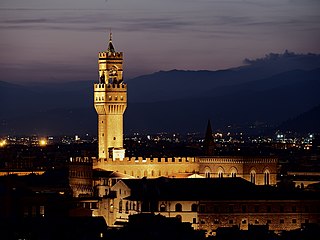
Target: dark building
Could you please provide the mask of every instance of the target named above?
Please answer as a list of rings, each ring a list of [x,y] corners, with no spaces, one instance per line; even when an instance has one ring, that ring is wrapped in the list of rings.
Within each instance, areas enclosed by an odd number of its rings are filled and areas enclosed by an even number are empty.
[[[208,120],[208,122],[205,137],[203,145],[204,155],[207,156],[212,156],[214,154],[214,150],[215,146],[214,139],[212,133],[212,129],[210,120]]]
[[[113,220],[114,221],[126,220],[130,215],[141,212],[150,212],[169,217],[176,217],[182,220],[182,222],[190,222],[195,229],[205,230],[208,236],[214,236],[218,228],[225,227],[239,226],[239,230],[248,230],[250,225],[267,225],[271,231],[279,232],[292,230],[300,228],[305,224],[319,224],[320,216],[320,192],[297,189],[287,189],[268,186],[261,186],[255,185],[241,178],[226,178],[206,179],[202,178],[190,179],[179,179],[160,178],[156,179],[126,179],[118,181],[110,190],[116,193],[110,196],[113,208],[112,213],[113,219],[109,217],[107,221]]]

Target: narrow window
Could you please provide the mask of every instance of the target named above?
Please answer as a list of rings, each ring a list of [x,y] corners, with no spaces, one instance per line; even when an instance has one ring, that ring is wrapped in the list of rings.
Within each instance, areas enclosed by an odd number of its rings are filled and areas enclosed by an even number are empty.
[[[125,213],[128,213],[129,211],[129,203],[130,202],[126,201],[125,209]]]
[[[270,173],[267,169],[264,173],[264,183],[265,185],[269,185],[270,183]]]
[[[256,180],[256,175],[255,171],[251,171],[250,174],[250,182],[254,184],[255,184]]]
[[[191,209],[192,212],[197,212],[197,206],[198,208],[197,204],[192,204]]]
[[[121,199],[119,202],[119,213],[122,213],[122,204],[123,204]]]

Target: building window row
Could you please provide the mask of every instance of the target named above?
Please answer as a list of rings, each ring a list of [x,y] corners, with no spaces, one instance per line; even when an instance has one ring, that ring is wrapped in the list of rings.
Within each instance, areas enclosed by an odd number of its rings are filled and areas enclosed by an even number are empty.
[[[271,219],[267,219],[266,222],[266,224],[275,224],[277,222],[281,224],[287,224],[287,222],[283,219],[281,219],[277,221],[272,221]],[[216,218],[211,222],[214,224],[221,224],[221,223],[220,219]],[[227,220],[228,224],[239,224],[233,219],[229,219]],[[244,225],[248,224],[248,220],[246,219],[242,219],[241,222],[242,225]],[[253,223],[257,225],[260,224],[260,220],[259,219],[255,219]],[[291,219],[291,223],[293,224],[297,224],[298,223],[297,219]],[[309,223],[309,219],[305,219],[304,221],[305,223]],[[202,218],[200,221],[201,222],[205,222]]]
[[[130,210],[137,211],[141,210],[138,208],[140,207],[139,202],[131,201],[125,201],[125,206],[124,204],[122,198],[119,202],[119,213],[122,213],[123,211],[127,214],[128,214]]]
[[[170,211],[171,210],[167,209],[167,205],[163,203],[162,203],[159,208],[159,211],[162,212]],[[175,205],[175,211],[177,212],[181,212],[183,211],[182,206],[182,204],[178,203],[176,204]],[[191,207],[191,209],[189,209],[193,212],[198,212],[198,205],[196,204],[192,204]]]
[[[210,206],[202,204],[199,209],[200,212],[204,212],[223,213],[231,213],[235,212],[250,213],[260,213],[258,212],[265,213],[278,213],[276,212],[282,213],[286,212],[291,213],[289,212],[294,213],[298,212],[298,210],[296,206],[286,207],[286,209],[284,205],[261,205],[208,205]],[[309,207],[308,205],[301,208],[301,212],[309,212]]]
[[[69,172],[69,176],[72,178],[91,178],[92,176],[91,172],[89,171],[75,171],[73,170]]]

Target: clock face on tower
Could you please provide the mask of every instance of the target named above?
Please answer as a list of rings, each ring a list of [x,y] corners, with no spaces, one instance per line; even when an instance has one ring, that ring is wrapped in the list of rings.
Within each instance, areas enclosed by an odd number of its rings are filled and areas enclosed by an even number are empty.
[[[109,76],[117,76],[117,70],[114,66],[113,68],[109,70]]]

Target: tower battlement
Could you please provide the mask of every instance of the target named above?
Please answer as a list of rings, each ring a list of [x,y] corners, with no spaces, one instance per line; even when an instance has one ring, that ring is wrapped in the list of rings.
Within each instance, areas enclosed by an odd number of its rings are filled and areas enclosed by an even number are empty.
[[[123,58],[123,52],[99,52],[99,60],[100,58],[103,59],[118,59],[122,60]]]
[[[111,83],[107,84],[97,83],[99,84],[94,84],[94,90],[97,91],[95,90],[99,91],[112,90],[114,89],[119,90],[119,89],[125,91],[127,90],[127,84],[123,83]]]
[[[168,163],[166,164],[175,163],[182,163],[180,164],[196,162],[199,160],[195,157],[171,157],[153,158],[133,157],[125,157],[123,160],[119,159],[115,159],[115,160],[111,158],[107,159],[98,159],[95,161],[95,165],[99,165],[99,162],[106,162],[109,164],[141,164],[160,163]]]
[[[133,157],[126,157],[122,159],[102,158],[95,160],[95,165],[99,164],[99,162],[106,162],[109,164],[140,164],[161,163],[167,164],[176,163],[199,163],[203,164],[208,163],[208,164],[213,163],[278,163],[278,157],[262,156],[251,157],[239,156],[221,156],[209,157],[205,156],[203,157],[198,156],[196,157],[163,157],[159,158],[155,157],[156,158]]]

